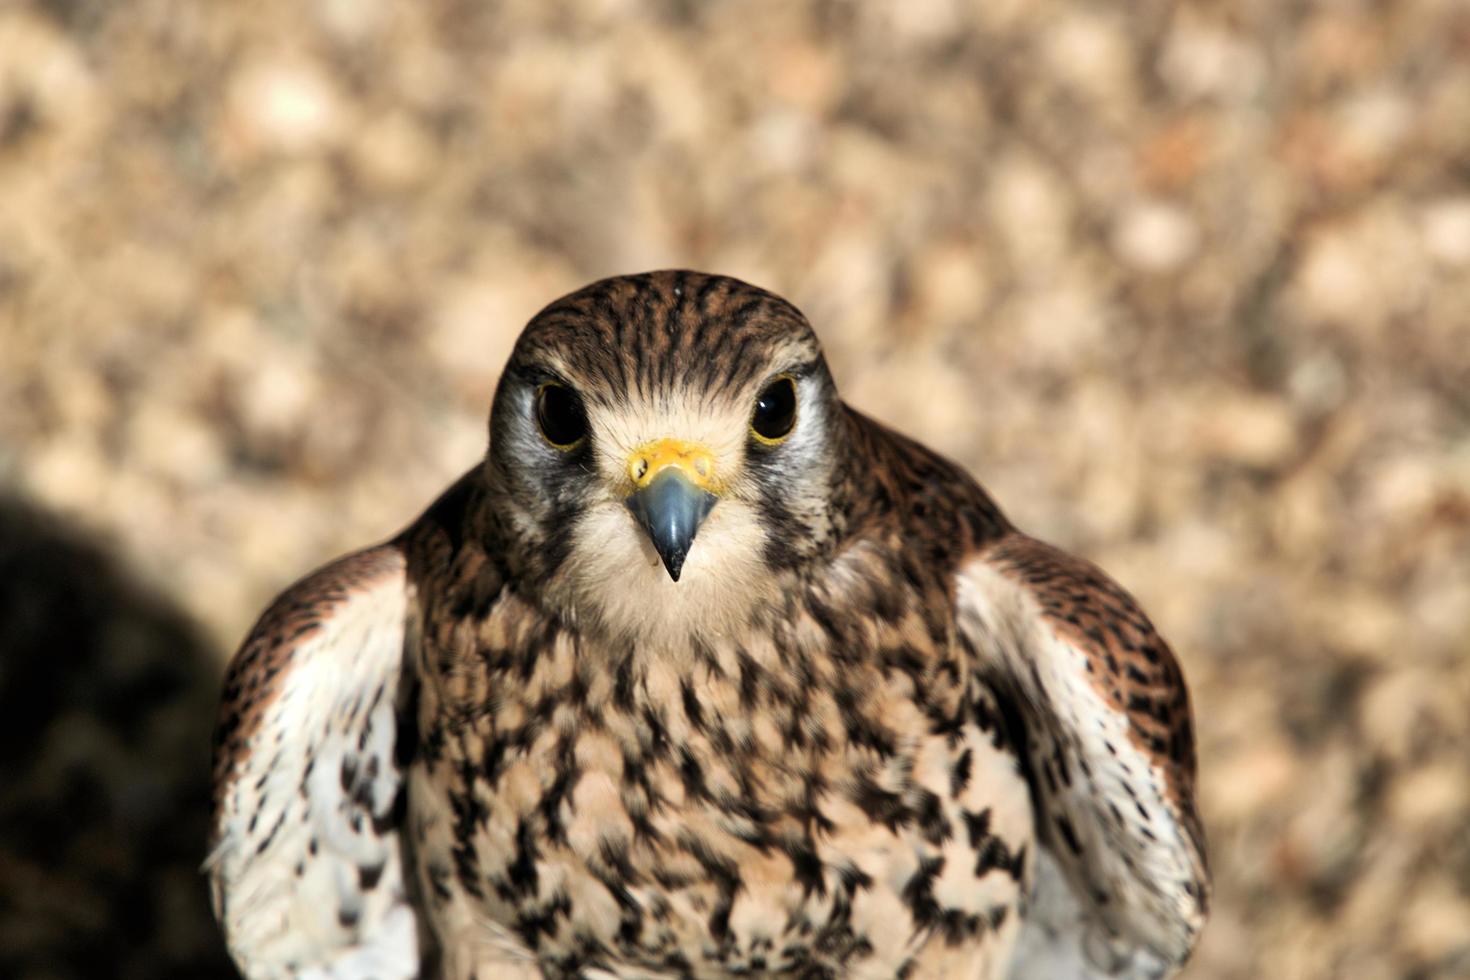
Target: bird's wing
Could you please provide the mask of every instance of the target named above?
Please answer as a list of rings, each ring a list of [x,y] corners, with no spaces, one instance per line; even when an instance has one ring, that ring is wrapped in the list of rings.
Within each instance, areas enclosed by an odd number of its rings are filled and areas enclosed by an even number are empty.
[[[422,940],[408,885],[400,831],[403,813],[400,717],[409,688],[403,675],[410,592],[402,550],[392,543],[357,553],[324,567],[287,590],[267,610],[229,666],[215,741],[214,847],[206,863],[215,911],[237,964],[248,977],[411,977],[419,974]]]
[[[1202,834],[1194,802],[1195,753],[1189,700],[1183,677],[1171,652],[1132,598],[1095,566],[1012,531],[969,556],[956,577],[956,596],[961,632],[981,678],[1014,707],[1024,737],[1023,760],[1032,788],[1041,853],[1032,901],[1013,976],[1169,976],[1190,956],[1206,917],[1210,887]]]

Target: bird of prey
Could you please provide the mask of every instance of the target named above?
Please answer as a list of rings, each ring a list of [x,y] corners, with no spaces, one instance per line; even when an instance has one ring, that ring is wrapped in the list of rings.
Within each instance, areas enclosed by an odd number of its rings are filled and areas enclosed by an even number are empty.
[[[1131,597],[1095,567],[1020,532],[961,468],[843,404],[806,318],[782,298],[732,278],[678,271],[604,279],[549,305],[522,332],[493,398],[488,453],[399,535],[304,577],[267,609],[229,668],[214,748],[214,845],[207,863],[215,910],[236,963],[248,977],[1153,977],[1171,976],[1190,956],[1206,916],[1210,882],[1194,799],[1195,758],[1189,698],[1174,656]]]

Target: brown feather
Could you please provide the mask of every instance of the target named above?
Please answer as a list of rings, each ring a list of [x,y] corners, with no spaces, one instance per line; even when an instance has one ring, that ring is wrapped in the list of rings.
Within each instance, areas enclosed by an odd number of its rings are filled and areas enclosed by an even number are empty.
[[[1195,741],[1189,693],[1175,656],[1134,599],[1095,565],[1018,532],[997,540],[981,554],[1032,593],[1046,622],[1087,656],[1091,686],[1113,707],[1128,717],[1130,737],[1140,751],[1165,773],[1169,798],[1204,854],[1202,828],[1193,802],[1196,770]]]

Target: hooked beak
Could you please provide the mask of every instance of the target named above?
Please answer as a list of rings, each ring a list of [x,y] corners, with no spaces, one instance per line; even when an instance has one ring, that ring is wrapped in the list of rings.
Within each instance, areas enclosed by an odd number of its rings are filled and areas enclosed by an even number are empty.
[[[628,468],[636,489],[626,500],[627,507],[648,535],[672,580],[677,581],[699,528],[719,499],[709,488],[713,462],[707,450],[689,443],[666,439],[657,441],[631,457]]]

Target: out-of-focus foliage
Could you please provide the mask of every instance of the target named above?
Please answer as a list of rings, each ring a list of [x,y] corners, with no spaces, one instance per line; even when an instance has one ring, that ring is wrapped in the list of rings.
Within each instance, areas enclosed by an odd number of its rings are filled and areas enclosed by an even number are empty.
[[[735,2],[270,0],[248,3],[0,2],[0,486],[104,543],[134,580],[202,627],[202,643],[148,628],[114,604],[125,643],[101,620],[79,631],[53,599],[0,602],[9,617],[40,609],[59,643],[99,644],[53,660],[80,712],[103,711],[126,657],[154,655],[166,677],[211,676],[261,605],[299,571],[397,529],[483,450],[489,393],[518,328],[544,302],[599,275],[678,264],[739,275],[786,294],[812,316],[848,399],[968,464],[1027,529],[1096,558],[1137,594],[1178,649],[1196,691],[1204,806],[1219,885],[1214,919],[1189,975],[1200,978],[1456,976],[1470,966],[1470,178],[1470,8],[1457,2],[1100,4],[1076,0]],[[9,834],[0,853],[0,959],[23,976],[85,976],[86,968],[16,952],[39,915],[75,936],[115,927],[116,908],[145,894],[100,885],[154,866],[153,902],[203,902],[203,892],[171,892],[194,859],[132,839],[127,821],[172,805],[186,840],[204,752],[159,752],[153,785],[116,758],[104,720],[46,729],[47,751],[4,750],[38,766],[99,766],[137,787],[147,807],[94,792],[50,795],[60,828],[85,796],[109,831],[67,871],[20,853]],[[197,965],[197,910],[147,912],[159,963]],[[6,652],[0,697],[24,700],[29,686]],[[34,571],[21,561],[0,590],[23,590]]]

